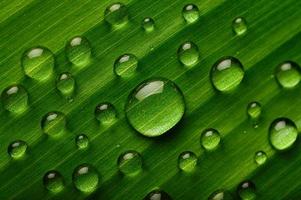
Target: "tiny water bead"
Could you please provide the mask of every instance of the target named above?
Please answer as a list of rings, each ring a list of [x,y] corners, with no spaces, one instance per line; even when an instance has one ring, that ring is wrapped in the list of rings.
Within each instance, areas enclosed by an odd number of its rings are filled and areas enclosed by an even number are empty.
[[[256,188],[254,183],[250,181],[242,181],[244,182],[240,183],[237,189],[237,192],[239,196],[242,200],[254,200],[256,197]]]
[[[217,61],[213,66],[211,70],[211,79],[212,83],[216,89],[222,92],[226,92],[232,90],[240,84],[244,77],[244,71],[243,66],[239,60],[233,57],[227,56],[229,57],[224,57]]]
[[[72,180],[75,187],[80,191],[86,193],[90,193],[96,190],[98,186],[99,182],[99,177],[98,173],[94,167],[88,164],[82,164],[75,168],[72,176]]]
[[[232,23],[232,28],[235,34],[240,35],[242,35],[246,33],[247,29],[247,24],[245,19],[241,17],[238,17],[234,19]]]
[[[287,118],[276,118],[271,124],[269,130],[269,139],[272,146],[277,150],[284,150],[288,149],[293,146],[293,145],[296,141],[298,136],[298,131],[296,126],[294,122],[291,120]]]
[[[221,139],[220,134],[216,129],[210,128],[205,130],[204,130],[201,135],[201,143],[204,149],[209,150],[213,150],[217,148],[220,143]]]
[[[255,162],[259,165],[261,165],[265,163],[267,159],[267,154],[263,151],[258,151],[257,153],[256,151],[254,158]]]
[[[79,134],[81,135],[77,135],[75,140],[76,144],[79,149],[84,149],[88,147],[89,145],[89,138],[84,134]]]
[[[66,44],[65,51],[66,51],[66,55],[69,61],[76,66],[83,66],[87,65],[90,61],[91,57],[91,46],[87,38],[86,38],[82,36],[77,36],[73,38]]]
[[[44,187],[49,191],[55,193],[61,192],[64,188],[64,181],[63,177],[58,171],[52,170],[50,171],[49,171],[44,175],[43,180]]]
[[[221,190],[214,191],[208,198],[208,200],[232,200],[234,199],[232,195],[228,191],[220,189]]]
[[[153,19],[149,17],[147,17],[143,19],[142,24],[143,29],[147,32],[149,32],[153,31],[155,27],[155,23]]]
[[[8,87],[3,91],[1,96],[4,109],[14,113],[21,113],[27,109],[28,105],[28,94],[24,87],[20,85],[13,85]]]
[[[28,77],[38,80],[43,81],[47,79],[53,74],[55,61],[53,53],[51,51],[44,47],[36,47],[28,50],[23,54],[22,61],[22,66],[25,73]]]
[[[126,116],[128,120],[132,127],[140,133],[146,136],[150,137],[154,137],[162,135],[176,125],[181,119],[184,113],[185,109],[185,104],[183,95],[179,88],[171,81],[167,79],[161,78],[154,78],[145,81],[138,85],[129,96],[128,100],[125,107]]]
[[[142,169],[142,160],[141,156],[138,152],[131,150],[129,151],[127,151],[120,155],[118,159],[118,167],[120,171],[124,174],[129,175],[133,175],[139,173]]]
[[[50,112],[45,115],[42,119],[41,125],[42,127],[43,132],[51,136],[56,136],[64,132],[65,131],[66,121],[65,116],[64,114],[60,112],[54,111],[55,112]]]
[[[75,80],[71,74],[67,72],[60,74],[56,83],[56,86],[60,93],[64,96],[68,98],[72,97],[74,93],[75,87]]]
[[[145,200],[172,200],[172,199],[169,194],[162,190],[156,189],[154,190],[149,193],[148,193],[144,199]]]
[[[136,56],[132,54],[125,54],[116,59],[116,60],[114,64],[114,71],[116,75],[123,77],[129,77],[135,74],[136,71],[138,66],[138,60]]]
[[[188,151],[185,151],[180,154],[178,158],[178,166],[181,170],[186,172],[190,172],[194,171],[197,165],[198,160],[196,155],[192,152]]]
[[[95,116],[98,121],[104,125],[113,123],[117,118],[117,112],[115,108],[111,103],[105,102],[106,103],[101,103],[96,106],[95,111]]]
[[[182,11],[183,18],[184,18],[187,23],[191,23],[196,22],[199,18],[199,10],[197,6],[193,4],[189,4],[185,6],[184,7]]]
[[[124,24],[127,23],[128,19],[128,12],[127,8],[124,4],[120,3],[113,3],[106,8],[105,13],[105,21],[112,25],[113,26],[119,26]]]
[[[16,159],[20,158],[24,156],[27,150],[28,146],[26,142],[21,140],[15,140],[17,141],[13,141],[8,147],[8,153],[12,158]]]
[[[287,61],[277,66],[275,74],[276,75],[276,79],[280,85],[284,88],[292,88],[296,86],[300,81],[300,67],[297,63],[289,61]]]
[[[179,61],[184,65],[189,67],[193,66],[198,62],[199,58],[199,51],[197,45],[192,42],[188,41],[186,42],[185,42],[179,47],[178,52],[177,51]]]
[[[247,112],[248,116],[252,119],[258,119],[260,117],[261,113],[262,110],[261,105],[260,103],[253,101],[255,102],[250,102],[247,107]]]

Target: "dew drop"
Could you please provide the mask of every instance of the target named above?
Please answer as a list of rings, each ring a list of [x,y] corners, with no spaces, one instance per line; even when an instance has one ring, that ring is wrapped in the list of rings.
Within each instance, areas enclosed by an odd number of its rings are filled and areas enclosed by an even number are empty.
[[[187,172],[193,172],[195,169],[197,165],[198,160],[196,155],[192,152],[188,151],[185,151],[180,154],[178,158],[178,166],[180,170]]]
[[[260,117],[261,113],[261,107],[260,103],[253,101],[255,102],[251,102],[248,104],[247,111],[248,116],[252,119],[258,119]]]
[[[115,108],[111,103],[105,102],[106,103],[101,103],[96,106],[95,111],[95,116],[98,121],[102,124],[104,125],[111,124],[116,121],[117,117],[117,112]]]
[[[47,79],[53,74],[55,61],[53,53],[48,49],[44,47],[36,47],[28,50],[23,54],[22,59],[22,66],[25,73],[28,77],[38,80],[43,81]]]
[[[204,130],[201,135],[201,143],[204,149],[209,150],[213,150],[217,148],[220,143],[221,139],[220,134],[217,130],[210,128],[205,130]]]
[[[155,27],[155,23],[153,19],[149,17],[147,17],[142,20],[142,25],[143,29],[147,32],[149,32],[153,31]]]
[[[119,26],[123,25],[128,22],[128,12],[127,8],[124,4],[120,3],[114,3],[112,4],[106,8],[105,13],[105,21],[112,25],[113,26]]]
[[[118,159],[118,167],[120,171],[121,172],[126,175],[135,175],[141,171],[142,169],[142,160],[141,156],[138,152],[131,150],[129,151],[127,151],[120,155]]]
[[[129,96],[128,101],[125,106],[126,116],[128,120],[132,127],[140,133],[146,136],[150,137],[154,137],[162,135],[176,125],[181,119],[184,113],[185,109],[185,105],[184,98],[181,91],[172,81],[162,78],[155,79],[150,79],[143,82],[137,86]]]
[[[99,182],[99,177],[98,173],[94,167],[88,164],[84,164],[77,166],[74,170],[72,177],[72,180],[75,187],[80,191],[86,193],[90,193],[96,190],[98,186]]]
[[[196,22],[199,18],[199,10],[197,6],[193,4],[189,4],[185,6],[184,7],[182,13],[183,17],[187,23],[192,23]]]
[[[28,94],[24,87],[20,85],[13,85],[8,87],[3,91],[1,96],[3,104],[3,107],[7,110],[14,113],[21,113],[25,111],[27,109],[28,105]]]
[[[258,151],[257,153],[256,151],[254,158],[255,162],[259,165],[261,165],[265,163],[267,159],[267,154],[263,151]]]
[[[240,35],[242,35],[246,33],[247,29],[247,24],[245,19],[241,17],[238,17],[234,19],[232,23],[232,28],[235,34]]]
[[[46,189],[51,192],[56,193],[57,193],[61,192],[64,188],[64,180],[62,176],[58,171],[52,170],[46,173],[43,178],[43,183]]]
[[[28,147],[27,143],[21,140],[15,140],[17,141],[13,141],[8,147],[8,153],[12,158],[16,159],[20,158],[24,156],[26,152]]]
[[[177,54],[178,54],[178,58],[181,63],[186,66],[191,67],[195,65],[198,62],[199,58],[199,51],[197,45],[192,42],[188,42],[190,41],[183,43],[179,48]]]
[[[276,69],[275,76],[276,74],[276,79],[280,85],[284,88],[292,88],[296,86],[300,81],[300,67],[297,63],[289,61],[286,61],[278,66]]]
[[[75,140],[76,144],[79,149],[84,149],[88,147],[89,145],[89,141],[88,137],[84,134],[80,134],[79,136],[78,134]]]
[[[172,199],[169,195],[169,194],[164,191],[157,189],[154,190],[147,194],[145,198],[143,199],[146,200],[172,200]]]
[[[298,131],[296,126],[294,122],[291,120],[287,118],[278,118],[273,121],[270,126],[269,131],[269,139],[272,146],[277,150],[285,150],[293,146],[293,145],[296,141],[298,136]]]
[[[125,54],[116,59],[116,60],[114,64],[114,71],[116,75],[123,77],[129,77],[135,74],[136,71],[138,66],[138,60],[135,55],[131,54]]]
[[[242,65],[239,60],[233,57],[224,57],[216,62],[213,66],[211,70],[211,79],[212,83],[216,89],[222,92],[226,92],[231,90],[238,86],[241,82],[243,80],[244,74],[244,70]]]
[[[242,200],[254,200],[256,197],[256,188],[254,183],[250,181],[242,181],[244,182],[240,183],[237,189],[237,192],[239,196]]]
[[[75,80],[71,74],[67,72],[60,74],[57,80],[56,85],[57,88],[61,94],[67,98],[71,98],[73,96],[75,88]]]
[[[82,36],[77,36],[75,37],[74,37],[67,43],[65,48],[66,56],[71,63],[76,66],[82,67],[88,65],[91,59],[91,47],[90,43],[87,38],[86,38]]]
[[[231,200],[235,199],[233,197],[228,191],[224,190],[216,190],[218,191],[214,191],[208,198],[208,200]]]
[[[55,112],[50,112],[45,115],[42,119],[42,120],[41,124],[43,132],[51,136],[57,136],[61,134],[65,131],[66,121],[65,116],[63,113],[54,111]]]

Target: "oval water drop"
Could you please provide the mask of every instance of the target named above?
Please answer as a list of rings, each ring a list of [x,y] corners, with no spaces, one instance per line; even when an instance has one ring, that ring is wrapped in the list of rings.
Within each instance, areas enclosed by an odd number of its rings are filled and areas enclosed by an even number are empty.
[[[50,171],[49,171],[44,175],[43,180],[44,187],[49,191],[54,193],[58,193],[62,191],[64,188],[64,181],[63,177],[58,171],[52,170]]]
[[[263,151],[258,151],[257,153],[256,151],[254,158],[255,162],[259,165],[261,165],[265,163],[267,159],[267,154]]]
[[[196,155],[192,152],[188,151],[185,151],[180,154],[178,158],[178,165],[179,169],[185,172],[193,172],[195,169],[197,165],[198,159]]]
[[[101,103],[96,106],[95,111],[95,116],[96,118],[101,124],[106,125],[111,124],[116,121],[117,117],[117,112],[115,108],[111,103],[105,102],[106,103]]]
[[[119,26],[123,25],[128,22],[128,12],[127,8],[124,4],[120,3],[113,3],[106,8],[105,13],[105,19],[110,25],[115,26]]]
[[[232,23],[232,28],[235,34],[240,35],[242,35],[246,33],[247,31],[247,24],[245,19],[241,17],[238,17],[234,19]]]
[[[232,200],[234,199],[232,195],[228,191],[220,189],[221,190],[214,191],[208,198],[208,200]]]
[[[114,64],[114,71],[116,75],[123,77],[129,77],[135,74],[136,71],[138,66],[138,60],[136,56],[132,54],[125,54],[116,59],[116,60]]]
[[[192,42],[188,42],[190,41],[183,43],[179,48],[177,54],[178,54],[178,58],[180,62],[184,65],[188,67],[192,67],[193,66],[198,62],[199,58],[199,51],[197,45]]]
[[[127,151],[120,155],[118,159],[118,167],[120,171],[121,172],[126,175],[135,175],[141,171],[142,169],[142,160],[141,156],[138,152],[131,150],[129,151]]]
[[[256,199],[256,188],[254,183],[250,181],[242,181],[244,182],[240,183],[237,189],[237,192],[239,196],[242,200],[252,200]]]
[[[79,134],[81,135],[77,135],[75,140],[76,144],[79,149],[84,149],[88,147],[89,145],[89,138],[84,134]]]
[[[300,75],[300,66],[296,63],[291,61],[287,61],[277,66],[275,74],[276,75],[276,79],[280,85],[284,88],[292,88],[296,86],[297,86],[300,81],[301,76]]]
[[[92,52],[90,43],[87,38],[86,38],[82,36],[78,36],[74,37],[67,43],[65,48],[66,56],[71,63],[76,66],[82,67],[88,65],[91,59],[91,56]]]
[[[145,200],[172,200],[172,199],[169,194],[162,190],[156,189],[154,190],[149,193],[148,193],[144,199]]]
[[[61,134],[65,131],[66,121],[65,116],[64,114],[60,112],[54,111],[55,112],[50,112],[45,115],[42,119],[41,125],[43,132],[51,136],[57,136]]]
[[[149,17],[147,17],[143,19],[142,24],[143,29],[147,32],[149,32],[153,31],[155,27],[155,23],[153,19]]]
[[[75,80],[71,74],[67,72],[60,74],[57,80],[56,85],[57,88],[61,94],[67,98],[71,98],[73,96],[75,89]]]
[[[28,146],[26,142],[21,140],[17,140],[10,143],[10,145],[8,147],[8,153],[12,158],[17,159],[18,159],[24,156],[27,150]]]
[[[254,119],[254,120],[259,118],[261,114],[261,107],[260,103],[253,101],[255,102],[250,102],[247,107],[247,112],[248,116],[252,119]]]
[[[193,4],[187,4],[189,5],[185,5],[182,11],[183,18],[184,18],[187,23],[192,23],[196,22],[199,18],[199,10],[197,6]]]
[[[90,193],[96,190],[98,186],[99,182],[99,177],[98,173],[94,167],[88,164],[83,164],[76,167],[73,172],[72,179],[74,186],[80,191],[86,193]]]
[[[1,96],[4,109],[14,113],[21,113],[25,111],[27,109],[28,105],[28,94],[24,87],[20,85],[13,85],[8,87],[3,91]]]
[[[205,130],[204,130],[201,135],[201,143],[204,149],[209,150],[213,150],[217,148],[220,143],[221,139],[220,134],[216,129],[210,128]]]

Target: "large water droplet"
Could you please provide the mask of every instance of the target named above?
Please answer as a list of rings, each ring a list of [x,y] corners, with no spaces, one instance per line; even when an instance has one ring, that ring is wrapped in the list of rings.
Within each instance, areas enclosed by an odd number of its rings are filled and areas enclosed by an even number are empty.
[[[64,132],[66,124],[66,122],[65,115],[62,113],[54,111],[55,112],[50,112],[45,115],[42,120],[41,125],[44,133],[45,133],[51,136],[57,136]]]
[[[143,29],[147,32],[149,32],[153,31],[155,27],[155,23],[153,19],[149,17],[147,17],[143,19],[142,24]]]
[[[247,109],[247,113],[248,115],[251,119],[255,120],[259,118],[261,114],[261,107],[260,103],[256,102],[250,102],[248,105]]]
[[[247,24],[245,19],[241,17],[238,17],[234,19],[232,23],[232,28],[235,34],[240,35],[242,35],[246,33],[247,29]]]
[[[22,66],[24,71],[27,76],[34,79],[43,81],[44,80],[48,79],[53,73],[54,67],[54,56],[52,52],[46,48],[44,47],[36,47],[26,51],[23,55],[22,60]]]
[[[258,151],[257,153],[256,151],[254,158],[255,162],[259,165],[261,165],[265,163],[267,159],[267,154],[263,151]]]
[[[178,58],[181,63],[186,66],[191,67],[195,65],[198,62],[199,58],[199,51],[197,45],[192,42],[185,42],[179,47],[178,52]]]
[[[79,149],[84,149],[88,147],[89,145],[89,141],[88,137],[84,134],[79,134],[81,135],[77,135],[75,140],[76,144]]]
[[[43,178],[43,183],[46,189],[50,191],[51,192],[56,193],[61,192],[64,188],[64,180],[62,176],[58,171],[52,170],[46,173]]]
[[[231,200],[235,199],[233,197],[228,191],[224,190],[216,190],[218,191],[214,191],[208,198],[208,200]]]
[[[97,120],[101,123],[105,125],[113,123],[117,118],[117,112],[115,108],[111,103],[105,102],[106,103],[101,103],[96,106],[95,111],[95,116]]]
[[[256,197],[256,188],[254,183],[250,181],[242,181],[244,182],[240,183],[237,189],[237,192],[239,196],[242,200],[254,200]]]
[[[123,77],[129,77],[135,74],[136,71],[138,66],[138,60],[135,55],[131,54],[125,54],[117,58],[117,59],[114,64],[114,71],[116,75]]]
[[[65,51],[66,51],[66,55],[69,61],[76,66],[85,66],[90,62],[91,56],[91,46],[89,42],[85,37],[81,36],[77,36],[73,38],[66,44]]]
[[[21,140],[15,140],[17,141],[13,141],[8,147],[8,152],[11,157],[15,159],[16,159],[20,158],[24,156],[28,147],[27,143]]]
[[[3,104],[3,107],[7,110],[14,113],[21,113],[27,109],[28,105],[28,94],[26,90],[20,85],[14,85],[10,86],[3,91],[1,96]]]
[[[149,137],[153,137],[158,136],[163,134],[169,130],[177,124],[181,119],[184,113],[185,109],[185,105],[184,98],[179,88],[171,81],[163,78],[157,79],[150,79],[143,82],[137,86],[129,96],[128,101],[125,108],[127,118],[130,123],[135,130],[144,135]]]
[[[244,75],[244,70],[242,65],[239,60],[233,57],[224,57],[216,62],[213,66],[211,70],[211,80],[213,84],[216,89],[223,92],[232,90],[233,89],[239,85],[243,79]]]
[[[155,190],[154,190],[147,194],[147,196],[143,199],[146,200],[172,200],[172,199],[169,195],[169,194],[164,191],[157,189]]]
[[[186,172],[190,172],[194,171],[197,165],[198,160],[196,155],[192,152],[188,151],[185,151],[180,154],[178,158],[178,166],[181,170]]]
[[[287,88],[292,88],[296,86],[300,81],[300,67],[297,63],[289,61],[286,61],[278,66],[276,69],[276,78],[278,82],[282,87]]]
[[[291,120],[287,118],[278,118],[271,123],[269,130],[269,136],[270,142],[273,147],[278,150],[285,150],[293,146],[293,145],[297,139],[298,135],[298,131],[294,122]]]
[[[134,175],[140,172],[142,168],[142,160],[141,156],[138,152],[130,150],[130,151],[125,152],[119,156],[118,161],[118,165],[119,169],[123,174],[130,175]]]
[[[71,74],[67,72],[60,74],[56,83],[56,86],[60,93],[67,98],[71,98],[73,96],[75,88],[75,80]]]
[[[185,5],[183,9],[182,14],[184,18],[187,23],[191,23],[196,22],[199,18],[199,10],[197,6],[193,4],[187,4],[189,5]]]
[[[105,13],[105,20],[110,24],[113,26],[120,26],[126,24],[128,20],[128,12],[127,8],[124,4],[120,3],[114,3],[112,4],[106,8]]]
[[[96,190],[99,183],[99,177],[98,173],[94,167],[88,164],[82,164],[75,168],[72,177],[73,183],[76,188],[80,191],[87,193],[88,193],[92,192]]]
[[[209,150],[213,150],[217,148],[219,144],[221,139],[220,136],[219,132],[217,130],[210,128],[205,130],[204,130],[201,135],[201,143],[204,149]]]

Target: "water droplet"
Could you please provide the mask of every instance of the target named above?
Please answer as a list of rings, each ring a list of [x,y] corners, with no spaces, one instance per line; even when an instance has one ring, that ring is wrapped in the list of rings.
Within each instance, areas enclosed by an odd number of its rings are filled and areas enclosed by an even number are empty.
[[[186,66],[191,67],[195,65],[198,62],[199,58],[199,51],[197,45],[192,42],[185,42],[179,47],[178,52],[178,58],[181,63]]]
[[[182,14],[184,18],[187,23],[191,23],[196,22],[199,18],[199,10],[197,6],[193,4],[189,4],[185,6],[184,7],[182,13]]]
[[[233,89],[239,85],[243,79],[244,75],[244,70],[242,65],[239,60],[233,57],[224,57],[216,62],[213,66],[211,70],[211,80],[215,88],[220,91],[224,92],[229,91]]]
[[[135,175],[141,171],[142,167],[142,160],[141,156],[138,152],[131,150],[129,151],[127,151],[120,155],[118,159],[118,165],[119,169],[123,174],[130,175]]]
[[[153,19],[149,17],[147,17],[143,19],[142,24],[143,29],[147,32],[149,32],[153,31],[155,27],[155,23]]]
[[[91,46],[87,38],[86,38],[82,36],[77,36],[73,38],[66,44],[65,51],[66,51],[66,55],[69,61],[76,66],[81,66],[79,67],[85,66],[90,63],[91,57]]]
[[[73,183],[76,188],[80,191],[87,193],[89,193],[95,191],[98,186],[99,182],[99,177],[98,173],[94,167],[88,164],[82,164],[75,168],[72,177]]]
[[[255,162],[259,165],[261,165],[265,163],[267,159],[267,154],[263,151],[258,151],[257,153],[256,151],[254,158]]]
[[[143,199],[146,200],[172,200],[172,199],[169,195],[169,194],[161,190],[157,189],[155,190],[154,190],[147,194],[147,196]]]
[[[250,181],[242,181],[244,182],[240,183],[237,189],[237,192],[239,196],[242,200],[254,200],[256,197],[256,188],[254,183]]]
[[[54,62],[55,62],[53,53],[51,51],[44,47],[36,47],[28,50],[23,54],[22,59],[22,66],[25,73],[28,77],[38,80],[43,81],[47,79],[53,74],[54,66]]]
[[[14,113],[21,113],[25,111],[27,109],[28,105],[28,94],[24,87],[20,85],[13,85],[11,86],[10,86],[3,91],[1,96],[3,104],[3,107],[7,110]]]
[[[114,64],[114,71],[116,75],[123,77],[128,77],[132,76],[136,72],[138,65],[138,60],[135,55],[131,54],[124,54],[117,59]]]
[[[183,171],[187,172],[191,172],[195,170],[198,160],[196,155],[192,152],[188,151],[185,151],[180,154],[178,158],[178,167]]]
[[[286,61],[278,66],[276,69],[276,79],[281,86],[285,88],[292,88],[296,86],[300,81],[300,67],[297,63],[289,61]]]
[[[298,131],[294,122],[291,120],[287,118],[278,118],[271,123],[269,130],[269,137],[271,145],[277,150],[285,150],[293,146],[293,145],[297,139],[298,135]]]
[[[55,136],[59,135],[65,131],[66,122],[65,115],[62,113],[54,111],[55,112],[50,112],[45,115],[42,120],[41,125],[44,132],[45,133],[51,136]]]
[[[60,93],[64,96],[68,98],[71,98],[73,96],[75,88],[75,80],[71,74],[67,72],[60,74],[56,83],[56,86]]]
[[[235,199],[233,197],[228,191],[224,190],[218,190],[216,191],[215,191],[209,196],[208,200],[231,200]]]
[[[258,119],[260,117],[261,113],[261,107],[260,103],[253,101],[255,102],[251,102],[248,104],[247,111],[248,116],[252,119]]]
[[[127,118],[132,127],[140,133],[146,136],[151,137],[162,135],[176,125],[181,119],[184,113],[185,109],[185,105],[184,98],[179,88],[171,81],[163,78],[157,79],[150,79],[143,82],[137,86],[129,96],[128,101],[125,108]]]
[[[76,144],[79,149],[84,149],[88,147],[89,145],[89,141],[88,137],[84,134],[81,134],[77,136],[76,139]]]
[[[111,103],[105,102],[106,103],[101,103],[96,106],[95,111],[95,116],[98,121],[104,125],[113,123],[117,118],[117,112],[115,108]]]
[[[240,35],[242,35],[246,33],[247,29],[247,24],[245,19],[241,17],[238,17],[234,19],[232,23],[232,27],[235,34]]]
[[[50,191],[51,192],[56,193],[61,192],[64,188],[64,180],[62,176],[58,171],[52,170],[46,173],[43,178],[43,183],[46,189]]]
[[[24,156],[28,147],[27,143],[21,140],[15,140],[17,141],[13,141],[8,147],[8,152],[11,157],[15,159],[16,159],[20,158]]]
[[[217,148],[220,143],[221,139],[219,132],[217,130],[210,128],[205,130],[204,130],[201,135],[201,143],[204,149],[209,150],[213,150]]]
[[[106,8],[105,13],[105,20],[110,24],[113,26],[120,26],[126,24],[128,20],[128,12],[127,8],[124,4],[120,3],[114,3],[112,4]]]

